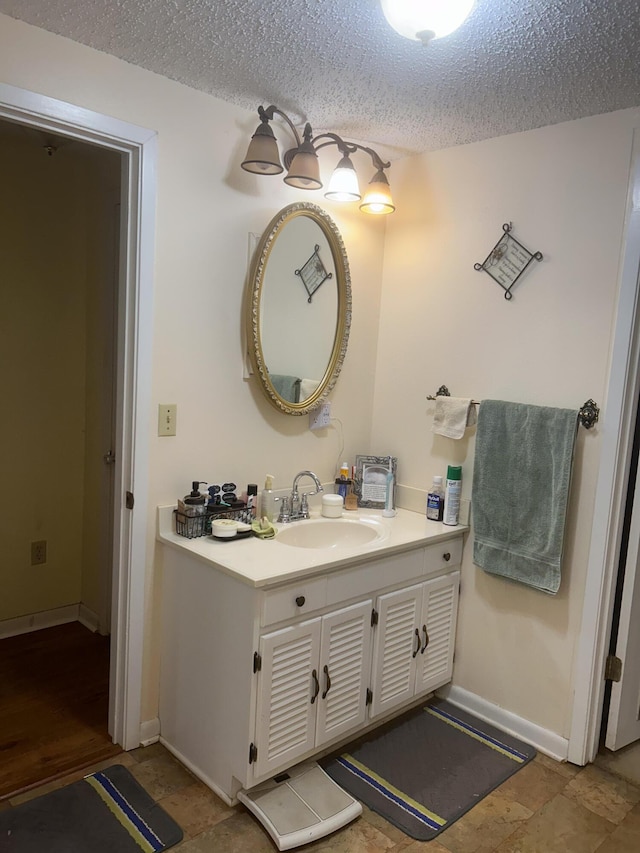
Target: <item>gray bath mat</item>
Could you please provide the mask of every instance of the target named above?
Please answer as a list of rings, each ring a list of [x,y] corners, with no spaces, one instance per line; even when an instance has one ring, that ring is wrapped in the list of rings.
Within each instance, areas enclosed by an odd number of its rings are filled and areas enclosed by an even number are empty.
[[[0,850],[4,853],[115,853],[159,853],[182,840],[182,830],[139,784],[124,766],[115,765],[105,770],[88,776],[74,783],[4,811],[0,812]]]
[[[535,756],[535,749],[443,701],[437,700],[403,719],[397,724],[341,755],[321,763],[328,775],[352,795],[410,836],[423,841],[431,839],[451,824]]]

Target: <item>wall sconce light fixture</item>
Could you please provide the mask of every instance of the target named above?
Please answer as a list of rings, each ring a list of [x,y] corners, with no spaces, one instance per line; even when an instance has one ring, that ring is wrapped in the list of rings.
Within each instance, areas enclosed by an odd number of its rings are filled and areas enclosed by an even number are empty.
[[[373,214],[388,214],[395,210],[388,182],[384,170],[390,168],[390,162],[384,162],[372,148],[344,140],[336,134],[329,132],[313,136],[311,125],[306,123],[301,140],[297,130],[287,115],[276,106],[272,105],[265,109],[261,106],[257,109],[261,122],[251,140],[242,168],[249,172],[261,175],[275,175],[287,170],[284,180],[288,185],[302,189],[313,190],[322,188],[317,151],[326,146],[336,146],[342,156],[330,180],[325,197],[333,201],[344,202],[360,201],[360,211]],[[371,157],[375,173],[363,197],[360,192],[358,178],[350,156],[357,151],[363,151]],[[296,146],[286,151],[281,160],[277,140],[269,123],[276,115],[281,116],[288,125],[295,138]]]
[[[426,45],[433,39],[448,35],[458,28],[470,14],[475,0],[380,0],[383,13],[391,27],[404,37],[419,41]]]

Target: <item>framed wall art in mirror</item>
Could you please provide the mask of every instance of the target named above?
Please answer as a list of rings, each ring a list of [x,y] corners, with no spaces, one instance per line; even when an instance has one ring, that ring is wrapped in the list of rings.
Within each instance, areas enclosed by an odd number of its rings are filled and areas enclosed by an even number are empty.
[[[269,223],[254,253],[248,280],[246,318],[248,349],[253,369],[269,401],[279,410],[291,415],[302,415],[317,407],[334,387],[345,358],[351,322],[351,288],[348,258],[339,230],[330,216],[314,203],[295,203],[284,208]]]

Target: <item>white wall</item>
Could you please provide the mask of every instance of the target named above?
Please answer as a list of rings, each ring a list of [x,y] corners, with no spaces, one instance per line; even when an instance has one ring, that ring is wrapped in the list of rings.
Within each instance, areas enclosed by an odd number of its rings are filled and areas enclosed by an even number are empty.
[[[394,165],[391,176],[398,211],[385,222],[349,213],[314,196],[242,172],[238,167],[258,116],[53,35],[0,15],[0,76],[5,82],[158,131],[158,197],[154,297],[153,402],[178,404],[178,435],[174,438],[155,437],[155,411],[151,412],[148,546],[147,581],[142,719],[157,715],[158,644],[161,565],[154,541],[154,508],[186,493],[192,479],[259,483],[269,470],[284,487],[303,466],[313,468],[322,479],[332,478],[336,464],[360,452],[393,451],[399,458],[399,483],[424,490],[449,461],[464,464],[464,495],[470,492],[474,437],[455,443],[431,436],[433,405],[425,400],[444,382],[455,395],[579,407],[589,396],[604,405],[633,126],[640,124],[639,111],[620,112],[413,158]],[[339,427],[309,433],[306,418],[287,417],[271,407],[253,381],[242,381],[241,310],[249,232],[259,233],[283,205],[305,199],[321,204],[337,220],[351,261],[354,321],[345,365],[332,397],[333,413],[344,425],[344,450]],[[600,441],[599,430],[580,431],[562,590],[555,598],[486,575],[473,566],[466,548],[455,683],[554,732],[567,736],[571,701],[571,667],[580,620]],[[473,271],[474,262],[483,260],[509,219],[522,243],[546,256],[517,286],[510,304],[488,275]],[[384,230],[388,232],[382,273]]]
[[[444,383],[454,396],[501,399],[577,409],[590,397],[604,409],[633,130],[640,122],[640,110],[628,110],[411,158],[393,167],[398,209],[389,222],[386,238],[372,443],[391,448],[399,457],[399,482],[426,490],[434,474],[445,474],[447,463],[463,464],[463,498],[471,493],[475,429],[459,442],[431,434],[434,405],[425,399]],[[589,432],[579,429],[561,590],[554,597],[487,574],[472,564],[471,536],[465,549],[454,683],[557,734],[568,737],[572,697],[572,663],[580,625],[602,426]],[[532,251],[543,252],[514,287],[512,301],[486,273],[473,271],[474,262],[482,262],[502,233],[502,223],[512,221],[514,236]]]
[[[156,437],[156,410],[151,413],[148,433],[151,440],[147,567],[133,567],[146,572],[145,646],[142,715],[145,720],[157,716],[160,560],[155,541],[155,505],[171,503],[189,491],[193,478],[217,482],[232,480],[242,488],[249,482],[262,482],[266,471],[275,474],[277,488],[290,484],[296,471],[310,467],[324,480],[333,478],[336,464],[369,450],[384,230],[384,222],[326,203],[316,195],[288,188],[279,178],[265,179],[244,173],[239,167],[250,137],[259,122],[258,116],[37,28],[0,15],[0,79],[7,83],[158,131],[158,179],[154,302],[153,403],[177,403],[178,435],[174,438]],[[344,450],[339,424],[317,433],[308,431],[308,418],[287,416],[272,408],[253,380],[242,380],[241,311],[249,232],[260,233],[279,209],[301,199],[319,203],[336,219],[350,259],[353,291],[353,318],[349,348],[341,377],[332,396],[333,413],[344,426]]]

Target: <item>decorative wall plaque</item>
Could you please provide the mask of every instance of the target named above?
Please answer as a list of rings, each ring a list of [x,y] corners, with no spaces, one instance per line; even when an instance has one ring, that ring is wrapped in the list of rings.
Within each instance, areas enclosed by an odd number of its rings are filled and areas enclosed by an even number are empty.
[[[327,272],[319,255],[319,245],[315,245],[313,253],[300,270],[295,270],[295,274],[301,278],[308,294],[308,302],[311,303],[313,295],[325,280],[332,278],[332,273]]]
[[[478,263],[474,264],[474,268],[477,272],[482,270],[489,274],[505,291],[504,298],[508,300],[512,299],[511,289],[533,259],[540,261],[544,258],[541,252],[532,253],[511,235],[511,223],[506,223],[502,225],[504,233],[482,264]]]

